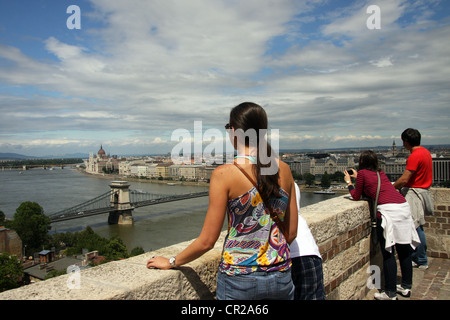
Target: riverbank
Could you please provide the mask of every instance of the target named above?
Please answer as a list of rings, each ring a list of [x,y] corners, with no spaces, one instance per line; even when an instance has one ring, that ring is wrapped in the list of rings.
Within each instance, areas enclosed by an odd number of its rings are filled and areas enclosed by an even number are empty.
[[[86,176],[103,179],[112,180],[119,180],[133,182],[152,183],[172,185],[209,187],[209,183],[202,181],[197,182],[189,181],[167,180],[145,179],[124,176],[116,174],[98,174],[88,173],[83,169],[79,168],[75,168],[77,172],[78,172]],[[322,191],[322,188],[318,187],[310,187],[303,184],[298,183],[300,188],[301,192],[311,192]],[[336,193],[340,194],[344,194],[348,193],[347,188],[333,188],[332,186],[331,190]]]
[[[205,187],[209,186],[209,183],[205,182],[182,181],[172,180],[167,180],[145,179],[137,178],[119,175],[117,174],[103,174],[105,173],[99,174],[88,173],[83,169],[79,168],[75,168],[77,172],[78,172],[86,176],[102,179],[113,180],[117,180],[133,182],[151,183],[162,184],[173,185],[196,186],[200,186]]]
[[[303,185],[299,185],[300,191],[303,192],[310,192],[323,191],[323,188],[317,187],[310,187]],[[338,194],[346,194],[348,193],[348,189],[346,187],[345,189],[339,188],[335,188],[331,187],[331,191]]]

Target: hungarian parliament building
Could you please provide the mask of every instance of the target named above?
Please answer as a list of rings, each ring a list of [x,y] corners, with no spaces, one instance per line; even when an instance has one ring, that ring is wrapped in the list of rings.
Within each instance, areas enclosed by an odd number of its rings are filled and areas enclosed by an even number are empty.
[[[170,156],[136,157],[119,157],[106,155],[102,145],[96,155],[91,153],[88,159],[84,161],[87,173],[95,174],[114,173],[124,177],[136,177],[150,179],[180,180],[193,181],[209,181],[212,172],[216,166],[208,165],[204,163],[199,165],[191,164],[175,164],[171,162]]]

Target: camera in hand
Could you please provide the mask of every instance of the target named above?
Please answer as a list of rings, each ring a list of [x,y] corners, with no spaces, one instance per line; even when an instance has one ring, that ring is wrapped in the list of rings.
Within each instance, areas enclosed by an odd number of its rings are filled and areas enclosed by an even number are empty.
[[[348,169],[347,171],[349,175],[353,175],[353,170],[352,169]]]

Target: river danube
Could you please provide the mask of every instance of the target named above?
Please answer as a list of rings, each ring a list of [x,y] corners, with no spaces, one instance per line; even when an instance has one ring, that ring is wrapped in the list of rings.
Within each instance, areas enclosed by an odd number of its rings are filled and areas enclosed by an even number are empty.
[[[134,225],[107,225],[108,214],[104,214],[61,222],[53,223],[51,232],[82,231],[90,225],[96,233],[108,238],[116,234],[123,240],[129,251],[135,247],[140,246],[146,251],[154,250],[184,241],[196,238],[200,232],[208,205],[208,197],[191,199],[154,205],[138,208],[133,211]],[[111,180],[86,176],[73,169],[68,168],[62,169],[56,168],[52,170],[34,169],[25,171],[13,170],[0,171],[0,210],[4,212],[7,218],[13,218],[16,209],[22,202],[29,201],[36,202],[43,207],[45,214],[51,214],[82,203],[108,191]],[[178,194],[205,191],[209,188],[202,186],[190,186],[178,185],[172,186],[165,184],[138,182],[130,182],[130,189],[140,190],[158,194]],[[302,207],[327,199],[333,196],[302,192],[301,203]]]

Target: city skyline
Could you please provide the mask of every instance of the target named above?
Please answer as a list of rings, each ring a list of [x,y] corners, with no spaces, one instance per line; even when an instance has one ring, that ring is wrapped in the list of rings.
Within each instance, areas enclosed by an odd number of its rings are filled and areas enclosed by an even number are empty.
[[[109,154],[168,154],[179,141],[171,141],[172,132],[181,128],[193,132],[195,121],[202,121],[203,129],[224,129],[231,108],[244,101],[254,101],[267,110],[270,128],[279,130],[280,149],[322,149],[388,146],[394,141],[401,148],[401,132],[410,126],[421,131],[423,145],[450,144],[449,118],[450,56],[450,3],[441,0],[423,1],[384,0],[380,1],[188,1],[105,1],[6,0],[0,3],[0,153],[15,153],[33,156],[95,152],[100,145],[107,146]]]

